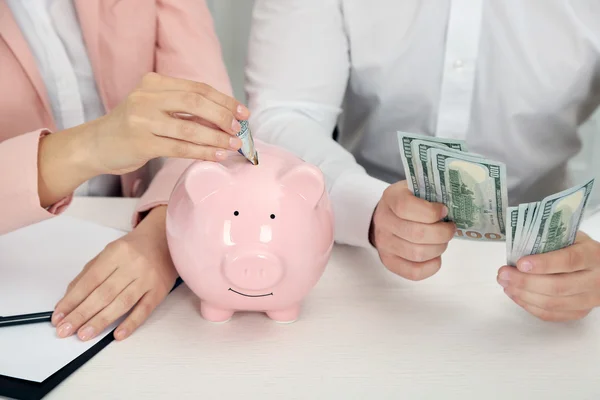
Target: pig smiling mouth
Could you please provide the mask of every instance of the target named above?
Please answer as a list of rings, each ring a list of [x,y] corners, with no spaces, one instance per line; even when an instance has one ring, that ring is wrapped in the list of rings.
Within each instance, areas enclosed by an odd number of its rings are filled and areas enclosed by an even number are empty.
[[[228,290],[240,295],[247,297],[260,297],[273,296],[273,294],[272,292],[267,294],[255,295],[251,295],[242,293],[232,289],[233,288],[229,288]]]

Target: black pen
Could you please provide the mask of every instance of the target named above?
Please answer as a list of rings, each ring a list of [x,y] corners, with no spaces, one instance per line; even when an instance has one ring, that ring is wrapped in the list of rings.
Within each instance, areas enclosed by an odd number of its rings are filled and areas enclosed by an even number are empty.
[[[0,328],[3,327],[35,323],[50,322],[53,312],[41,312],[39,313],[26,314],[4,317],[0,317]]]

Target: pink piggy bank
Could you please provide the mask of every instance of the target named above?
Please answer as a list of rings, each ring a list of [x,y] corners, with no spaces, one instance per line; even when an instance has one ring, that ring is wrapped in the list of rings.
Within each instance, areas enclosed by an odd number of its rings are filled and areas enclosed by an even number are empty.
[[[251,311],[264,312],[273,320],[280,322],[293,322],[298,318],[302,300],[320,279],[328,262],[334,242],[332,209],[321,171],[281,148],[255,141],[260,163],[254,166],[238,153],[233,153],[222,163],[198,161],[192,164],[181,177],[173,190],[168,207],[166,224],[168,244],[174,264],[180,276],[200,300],[200,314],[207,320],[215,322],[227,322],[236,311]]]

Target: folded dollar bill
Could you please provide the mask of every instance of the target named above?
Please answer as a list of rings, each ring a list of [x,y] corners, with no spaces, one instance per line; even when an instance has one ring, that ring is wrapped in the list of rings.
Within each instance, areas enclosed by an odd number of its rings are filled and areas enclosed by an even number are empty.
[[[469,153],[465,141],[433,137],[403,132],[398,132],[402,160],[406,173],[409,188],[414,195],[428,201],[442,203],[450,209],[447,220],[455,223],[457,227],[456,237],[468,239],[492,241],[504,241],[506,236],[505,217],[508,204],[505,165],[499,162],[489,160],[477,154]]]
[[[567,247],[573,244],[580,226],[594,183],[594,178],[587,182],[547,197],[539,202],[530,203],[508,208],[507,213],[507,219],[508,233],[506,242],[507,246],[507,264],[514,266],[520,258],[527,255],[545,253]]]
[[[254,143],[253,137],[250,130],[249,125],[247,120],[240,120],[241,130],[236,134],[242,142],[242,147],[237,151],[241,154],[253,164],[258,166],[258,155]]]

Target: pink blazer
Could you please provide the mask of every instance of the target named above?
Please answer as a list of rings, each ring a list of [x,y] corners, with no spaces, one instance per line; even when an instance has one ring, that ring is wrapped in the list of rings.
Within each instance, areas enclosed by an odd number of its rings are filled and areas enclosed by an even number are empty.
[[[145,73],[154,71],[162,74],[204,82],[231,96],[232,90],[221,55],[221,49],[213,28],[212,18],[204,0],[75,0],[78,16],[100,94],[106,110],[110,111],[136,87]],[[47,209],[41,208],[37,189],[37,154],[40,135],[51,133],[55,127],[45,87],[27,43],[4,0],[0,0],[0,234],[52,217],[62,212],[72,200],[70,196]],[[148,165],[121,178],[123,192],[126,197],[141,197],[133,219],[134,224],[138,222],[140,213],[146,211],[159,204],[166,204],[176,180],[190,162],[186,160],[174,159],[168,160],[152,181]]]

